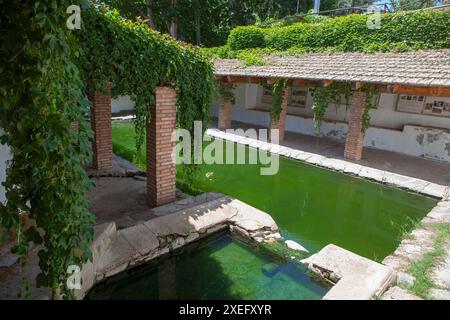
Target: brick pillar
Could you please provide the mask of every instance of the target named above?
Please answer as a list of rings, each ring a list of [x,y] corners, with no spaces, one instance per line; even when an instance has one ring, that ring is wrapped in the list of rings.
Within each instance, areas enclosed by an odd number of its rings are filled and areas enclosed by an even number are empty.
[[[346,141],[344,154],[345,158],[357,161],[361,159],[362,155],[363,148],[364,142],[364,133],[362,130],[363,126],[362,117],[364,113],[365,108],[365,104],[366,94],[362,92],[356,92],[351,96],[350,103],[349,118],[348,125]]]
[[[91,124],[94,134],[92,146],[93,152],[93,167],[98,170],[104,170],[112,168],[112,137],[111,114],[111,104],[110,85],[107,85],[106,94],[99,92],[92,92],[89,94],[89,98],[92,103],[91,112]]]
[[[221,98],[220,101],[219,105],[218,120],[218,125],[219,129],[227,129],[231,128],[232,107],[232,101],[226,100],[228,99]]]
[[[171,140],[171,136],[176,127],[176,92],[172,88],[166,87],[156,87],[156,106],[150,108],[151,120],[147,127],[147,188],[148,202],[151,207],[158,206],[175,201],[176,193],[176,167],[171,158],[172,150],[175,145]]]
[[[285,122],[286,118],[287,106],[288,95],[289,93],[288,88],[286,88],[284,94],[281,106],[281,112],[278,121],[271,119],[270,122],[270,129],[278,129],[279,131],[279,140],[280,142],[284,141],[285,131]]]

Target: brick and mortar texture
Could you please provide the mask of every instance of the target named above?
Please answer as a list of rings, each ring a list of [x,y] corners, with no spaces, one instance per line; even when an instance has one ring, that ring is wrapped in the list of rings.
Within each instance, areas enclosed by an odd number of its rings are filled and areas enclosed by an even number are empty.
[[[284,94],[281,106],[281,112],[278,121],[271,119],[270,124],[270,130],[274,129],[278,129],[279,131],[279,142],[280,142],[284,141],[285,133],[285,124],[287,108],[287,98],[289,94],[288,90],[290,89],[286,88]]]
[[[93,167],[98,170],[103,170],[112,168],[112,135],[111,112],[111,103],[110,86],[108,85],[106,89],[106,93],[98,92],[92,92],[89,94],[89,98],[92,103],[91,114],[91,124],[94,135],[92,144],[93,154]]]
[[[345,158],[356,161],[361,160],[364,142],[364,132],[362,132],[363,124],[362,118],[364,113],[365,108],[365,104],[366,94],[361,92],[355,92],[350,99],[350,105],[348,127],[345,148],[344,154]]]
[[[171,142],[171,136],[176,127],[176,92],[172,88],[166,87],[156,87],[156,106],[150,108],[151,120],[147,128],[147,186],[148,204],[152,207],[163,205],[174,201],[176,196],[176,168],[171,156],[175,142]]]
[[[219,129],[227,129],[231,128],[232,108],[232,102],[223,98],[221,98],[219,104],[218,121],[218,125]]]

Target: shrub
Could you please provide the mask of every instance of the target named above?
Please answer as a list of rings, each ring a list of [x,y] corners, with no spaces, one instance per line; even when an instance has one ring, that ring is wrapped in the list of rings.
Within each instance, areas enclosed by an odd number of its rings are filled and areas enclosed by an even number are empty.
[[[225,45],[223,46],[208,48],[203,48],[201,49],[205,55],[214,59],[215,58],[229,58],[230,50],[230,49],[229,45]]]
[[[230,50],[239,50],[251,48],[265,47],[283,51],[296,47],[295,51],[351,51],[374,52],[401,51],[434,48],[445,48],[450,47],[450,30],[448,23],[450,16],[450,11],[443,11],[437,12],[421,10],[412,12],[402,12],[394,14],[383,14],[381,18],[381,29],[367,29],[367,15],[356,14],[340,17],[323,19],[319,22],[310,23],[306,22],[295,23],[289,26],[267,28],[249,27],[238,27],[231,32],[228,41]]]
[[[228,44],[231,50],[239,50],[252,48],[265,47],[265,37],[264,33],[262,29],[254,26],[248,27],[238,27],[232,30],[228,38]]]

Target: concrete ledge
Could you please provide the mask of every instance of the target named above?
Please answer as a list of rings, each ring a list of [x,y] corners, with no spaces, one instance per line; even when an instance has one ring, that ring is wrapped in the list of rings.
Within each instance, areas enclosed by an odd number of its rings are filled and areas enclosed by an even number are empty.
[[[320,276],[335,284],[323,298],[325,300],[369,300],[382,294],[395,280],[395,274],[392,269],[383,265],[358,255],[332,244],[325,247],[317,253],[306,259],[302,260],[303,263],[307,264],[309,269]]]

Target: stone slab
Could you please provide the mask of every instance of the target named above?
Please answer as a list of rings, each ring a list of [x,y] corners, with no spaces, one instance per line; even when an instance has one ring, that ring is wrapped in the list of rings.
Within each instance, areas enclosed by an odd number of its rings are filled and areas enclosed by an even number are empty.
[[[118,235],[122,235],[129,243],[138,252],[142,255],[147,255],[151,251],[157,249],[159,246],[159,241],[156,235],[149,229],[143,224],[138,225],[134,226],[118,231]]]
[[[428,213],[427,217],[434,219],[438,222],[450,222],[450,201],[442,201],[438,203],[436,207],[435,207]]]
[[[272,217],[268,214],[251,206],[250,206],[239,200],[233,199],[229,204],[230,207],[233,208],[236,214],[230,217],[229,221],[233,224],[241,228],[246,230],[247,232],[256,230],[265,229],[274,231],[278,231],[278,227]]]
[[[106,252],[102,258],[96,264],[96,271],[97,275],[102,274],[108,277],[116,274],[126,269],[129,263],[139,256],[139,252],[130,244],[122,234],[120,235],[118,234],[111,245],[110,249]]]
[[[294,241],[290,240],[286,240],[285,243],[287,246],[289,248],[293,250],[302,252],[309,253],[309,251],[301,245],[298,243]]]
[[[223,194],[211,192],[205,193],[192,197],[188,197],[184,199],[179,200],[172,203],[168,204],[152,209],[151,208],[151,213],[157,216],[161,216],[176,212],[191,207],[217,199],[223,197]]]
[[[445,288],[449,288],[450,290],[450,242],[448,241],[447,240],[446,246],[446,250],[445,254],[443,258],[432,271],[431,273],[431,277],[436,285]]]
[[[301,261],[307,265],[311,271],[324,275],[332,274],[339,279],[337,282],[323,298],[325,300],[369,300],[383,292],[395,279],[395,275],[392,269],[379,263],[375,262],[332,244],[325,247],[317,253]]]
[[[430,297],[435,300],[450,300],[450,292],[449,290],[435,289],[435,288],[430,290]]]
[[[408,292],[408,291],[397,286],[394,286],[387,290],[383,295],[381,299],[382,300],[422,300],[421,298],[414,295]]]
[[[155,233],[159,237],[164,237],[171,235],[187,236],[193,232],[204,233],[207,229],[216,225],[226,223],[230,218],[236,214],[236,210],[228,205],[232,200],[230,197],[223,197],[194,207],[174,213],[163,216],[150,220],[145,223],[145,226]]]
[[[101,258],[109,248],[111,244],[114,240],[117,231],[116,226],[114,222],[106,223],[94,226],[94,232],[93,243],[91,244],[91,248],[93,255],[94,261],[99,261]]]

